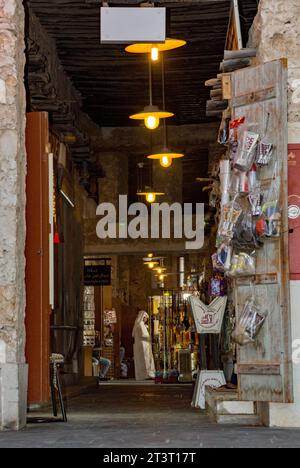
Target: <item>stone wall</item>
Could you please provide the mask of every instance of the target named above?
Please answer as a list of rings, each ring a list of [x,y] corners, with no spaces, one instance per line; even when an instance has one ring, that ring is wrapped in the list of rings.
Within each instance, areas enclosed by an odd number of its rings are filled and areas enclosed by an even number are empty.
[[[289,80],[289,123],[293,123],[300,128],[300,56],[299,52],[300,44],[300,2],[297,0],[260,0],[259,10],[254,22],[250,35],[250,45],[258,48],[257,61],[260,63],[270,61],[282,58],[288,58]]]
[[[260,0],[259,10],[253,25],[250,37],[250,46],[256,46],[258,51],[257,62],[261,63],[282,58],[288,58],[289,101],[288,120],[290,144],[300,144],[300,20],[300,0]],[[294,397],[295,403],[288,405],[274,404],[262,405],[261,411],[265,424],[272,426],[300,427],[300,364],[294,364]],[[292,281],[291,286],[292,322],[293,341],[300,338],[299,304],[300,296],[300,282]]]
[[[0,217],[1,221],[0,226],[0,429],[18,429],[24,426],[26,417],[27,371],[25,363],[25,329],[24,322],[25,300],[25,286],[24,282],[25,266],[24,248],[25,244],[25,178],[26,166],[25,143],[25,93],[23,81],[25,61],[24,48],[24,14],[22,2],[18,0],[0,0]]]

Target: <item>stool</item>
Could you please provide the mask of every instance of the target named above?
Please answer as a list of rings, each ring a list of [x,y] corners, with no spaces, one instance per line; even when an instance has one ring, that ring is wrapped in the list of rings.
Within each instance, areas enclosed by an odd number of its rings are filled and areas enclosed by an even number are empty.
[[[63,355],[57,354],[52,354],[50,357],[50,369],[51,367],[50,380],[51,394],[53,413],[54,417],[57,417],[58,413],[57,408],[56,392],[58,393],[59,401],[62,414],[62,418],[63,422],[67,422],[67,416],[65,407],[62,393],[62,389],[60,377],[60,370],[61,366],[65,363],[65,359]]]

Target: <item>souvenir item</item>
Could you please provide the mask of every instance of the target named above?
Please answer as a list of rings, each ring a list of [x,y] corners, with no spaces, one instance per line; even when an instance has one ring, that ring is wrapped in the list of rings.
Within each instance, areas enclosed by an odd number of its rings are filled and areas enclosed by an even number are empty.
[[[242,172],[240,173],[239,174],[239,190],[237,190],[241,193],[248,193],[248,186],[249,188],[248,181],[248,177],[246,173]]]
[[[220,163],[220,173],[221,189],[221,193],[222,197],[221,204],[223,206],[229,203],[230,199],[230,174],[231,170],[230,165],[230,161],[228,160],[222,160]]]
[[[202,334],[220,334],[222,327],[224,315],[227,303],[227,297],[218,297],[211,302],[208,306],[201,301],[199,297],[191,296],[189,299],[189,301],[197,331],[197,333]]]
[[[239,204],[235,200],[223,207],[221,219],[218,232],[218,239],[232,239],[234,235],[236,225],[242,213],[242,209]]]
[[[254,191],[256,188],[258,184],[257,174],[256,165],[254,164],[248,174],[248,184],[249,192]]]
[[[233,239],[233,243],[235,247],[240,249],[243,248],[257,248],[261,247],[261,243],[259,239],[256,235],[255,228],[255,222],[252,215],[251,211],[245,211],[239,219],[237,225],[236,225]]]
[[[264,218],[265,222],[265,236],[271,238],[275,238],[280,237],[281,233],[281,211],[277,200],[276,200],[265,203],[262,209],[262,214]]]
[[[252,166],[254,162],[256,154],[256,149],[259,138],[259,134],[249,131],[245,131],[243,135],[242,142],[242,146],[239,150],[238,155],[236,161],[234,165],[236,169],[242,172],[248,172]]]
[[[245,305],[244,310],[236,326],[235,330],[232,335],[234,342],[242,346],[255,342],[256,339],[266,319],[266,313],[262,313],[260,306],[256,302],[253,295],[252,297],[248,298]]]
[[[223,116],[219,132],[218,138],[218,142],[219,144],[224,145],[228,143],[230,130],[231,111],[232,110],[228,109],[223,112]]]
[[[213,279],[210,281],[209,288],[209,293],[210,297],[216,298],[217,297],[224,297],[225,295],[225,280],[223,279]]]
[[[231,268],[228,274],[229,276],[234,278],[239,277],[254,276],[256,272],[256,264],[255,253],[250,254],[242,252],[233,256]]]
[[[218,261],[218,257],[217,253],[216,253],[212,255],[212,260],[213,270],[216,271],[222,271],[222,266]]]
[[[217,261],[219,266],[222,270],[223,271],[227,271],[230,269],[232,256],[232,247],[229,242],[227,242],[222,243],[217,252]]]
[[[248,196],[248,199],[251,207],[252,215],[255,216],[260,216],[262,213],[262,207],[261,205],[263,196],[260,184],[257,184],[255,188],[251,190]]]
[[[243,127],[245,123],[245,117],[241,117],[241,118],[231,121],[230,123],[229,140],[231,152],[231,160],[235,163],[236,159],[239,147],[240,136],[244,127]]]
[[[273,153],[273,144],[269,142],[265,141],[260,141],[262,142],[259,142],[257,147],[256,164],[261,167],[268,166],[271,160]]]

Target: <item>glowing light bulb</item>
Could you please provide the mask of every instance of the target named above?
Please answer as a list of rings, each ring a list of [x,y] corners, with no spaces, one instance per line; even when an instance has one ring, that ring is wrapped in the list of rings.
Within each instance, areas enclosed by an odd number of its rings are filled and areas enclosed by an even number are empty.
[[[160,123],[160,119],[154,115],[149,115],[145,120],[145,126],[150,130],[154,130],[158,128]]]
[[[164,277],[165,279],[164,275],[160,275],[159,278],[160,281],[164,281]]]
[[[173,161],[172,162],[172,158],[171,158],[167,155],[163,155],[161,158],[160,163],[162,167],[167,168],[171,166]]]
[[[151,60],[155,62],[159,60],[159,51],[158,47],[152,47],[151,52]]]
[[[161,268],[158,269],[158,274],[161,275],[162,275],[163,272]]]
[[[148,258],[151,259],[152,259],[154,255],[151,253],[149,255],[148,253]]]
[[[156,195],[153,193],[148,193],[146,197],[146,201],[149,203],[154,203],[156,199]]]
[[[155,264],[152,262],[150,262],[149,265],[149,269],[152,269],[150,270],[154,269]]]

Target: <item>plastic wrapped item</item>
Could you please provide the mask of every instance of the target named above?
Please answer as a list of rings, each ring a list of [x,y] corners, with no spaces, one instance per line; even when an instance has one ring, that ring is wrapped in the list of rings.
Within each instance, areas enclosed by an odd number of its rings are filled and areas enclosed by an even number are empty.
[[[263,195],[260,184],[259,184],[249,193],[248,198],[251,207],[252,215],[256,217],[261,216],[262,212],[262,205]]]
[[[256,152],[257,144],[259,139],[259,135],[260,134],[248,131],[245,131],[242,138],[242,144],[239,150],[234,166],[236,169],[242,172],[248,172],[253,165],[256,157]]]
[[[227,271],[229,270],[231,266],[232,256],[232,247],[230,243],[229,243],[223,242],[225,243],[222,243],[217,252],[217,262],[219,266],[219,268],[223,271]]]
[[[251,211],[244,211],[237,224],[235,228],[235,231],[233,239],[233,243],[235,247],[239,249],[260,248],[262,244],[259,238],[256,234],[255,228],[256,226],[256,222],[253,217]]]
[[[231,108],[227,109],[223,112],[223,116],[218,136],[218,143],[222,145],[224,145],[228,143],[230,132]]]
[[[259,167],[263,167],[268,166],[272,158],[273,152],[273,145],[272,143],[265,140],[260,141],[257,146],[256,163]]]
[[[231,171],[230,162],[229,160],[222,160],[220,163],[220,172],[221,192],[222,197],[221,204],[222,206],[228,204],[230,200],[230,175]]]
[[[272,238],[276,238],[280,237],[281,233],[281,224],[282,218],[278,200],[274,200],[264,204],[262,209],[262,213],[265,223],[265,237]]]
[[[242,133],[244,130],[244,125],[246,120],[245,117],[241,117],[241,118],[233,120],[230,123],[229,135],[229,139],[231,158],[230,156],[231,161],[235,162],[237,156]]]
[[[241,277],[254,276],[256,273],[256,262],[255,251],[251,254],[246,253],[242,252],[233,256],[230,270],[227,275],[233,278]]]
[[[242,214],[242,209],[240,205],[235,201],[223,206],[221,218],[219,226],[218,235],[218,239],[221,240],[232,239],[234,235],[235,229],[239,219]]]
[[[267,316],[266,312],[262,312],[261,308],[253,296],[247,299],[243,312],[241,316],[236,325],[236,327],[232,335],[233,341],[241,346],[245,346],[249,344],[254,343],[265,322]]]
[[[210,297],[216,298],[217,297],[224,297],[226,294],[226,281],[223,279],[215,278],[210,281],[209,288],[209,293]]]
[[[223,272],[223,265],[219,263],[218,256],[218,254],[216,253],[212,255],[212,260],[213,270],[216,272]]]
[[[277,181],[274,175],[274,179],[269,192],[266,203],[262,206],[262,217],[265,222],[265,237],[272,238],[276,238],[280,237],[282,228],[282,218],[280,206],[279,201],[279,189]],[[275,170],[276,173],[276,167]]]

